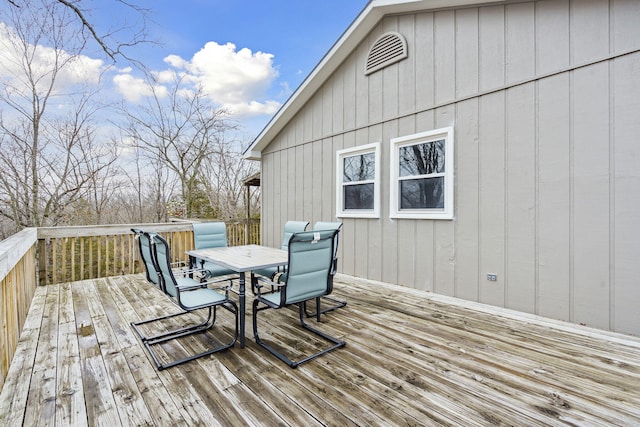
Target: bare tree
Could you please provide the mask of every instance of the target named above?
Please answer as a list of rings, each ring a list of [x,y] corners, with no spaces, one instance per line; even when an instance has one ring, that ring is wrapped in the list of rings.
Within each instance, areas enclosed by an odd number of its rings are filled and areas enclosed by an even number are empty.
[[[149,77],[149,90],[152,96],[148,97],[146,103],[132,108],[125,109],[125,114],[128,119],[127,126],[123,129],[148,158],[159,161],[176,175],[180,183],[180,197],[186,208],[186,216],[191,218],[198,196],[198,192],[202,190],[202,168],[208,163],[212,162],[226,131],[233,128],[225,110],[216,108],[200,89],[189,86],[178,77],[174,81],[170,86],[159,85],[153,78]]]
[[[115,149],[116,145],[104,145],[100,148],[105,154],[104,156],[93,158],[89,161],[89,169],[96,172],[90,175],[87,187],[87,197],[89,205],[93,214],[90,218],[91,222],[86,222],[95,224],[114,223],[119,222],[120,217],[119,212],[121,206],[116,201],[115,196],[126,184],[121,166],[114,162],[107,164],[99,164],[105,159],[115,159],[117,154]],[[106,151],[111,150],[112,157]]]
[[[221,214],[222,218],[237,218],[245,215],[246,211],[245,203],[251,203],[251,200],[247,201],[244,191],[243,180],[257,172],[257,165],[252,162],[244,161],[237,144],[222,139],[215,142],[215,149],[207,162],[202,166],[202,180],[205,186],[207,196],[212,207]]]
[[[28,226],[56,225],[60,223],[74,203],[86,195],[86,188],[94,182],[98,174],[114,162],[114,153],[100,150],[99,138],[95,133],[95,117],[102,107],[94,101],[96,84],[99,80],[100,62],[82,55],[86,40],[70,21],[74,17],[57,3],[34,0],[10,9],[10,26],[0,25],[3,57],[0,65],[0,166],[5,172],[0,178],[0,215],[12,220],[16,229]],[[91,81],[93,89],[81,82]]]
[[[49,0],[44,3],[68,11],[69,23],[77,28],[85,41],[92,40],[98,47],[111,61],[116,62],[118,58],[122,58],[141,67],[143,65],[127,54],[127,49],[143,43],[150,43],[146,23],[149,10],[125,0],[111,0],[108,6],[114,16],[134,16],[135,25],[123,25],[116,28],[98,29],[91,17],[91,10],[84,5],[91,2],[79,0]],[[28,8],[32,0],[5,0],[11,7],[17,9]],[[95,3],[91,5],[95,7]],[[121,10],[113,10],[116,8]]]
[[[134,147],[134,152],[125,174],[128,185],[119,194],[119,204],[129,211],[124,221],[145,222],[164,222],[168,221],[167,205],[176,187],[175,180],[161,161],[157,159],[149,159],[142,156],[140,148]]]

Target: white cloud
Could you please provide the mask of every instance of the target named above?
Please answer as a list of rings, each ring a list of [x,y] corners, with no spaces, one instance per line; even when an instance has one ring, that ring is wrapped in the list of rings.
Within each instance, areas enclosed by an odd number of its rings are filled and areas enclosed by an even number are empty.
[[[246,47],[236,52],[236,46],[231,43],[220,45],[214,42],[209,42],[200,51],[195,54],[190,62],[183,67],[198,80],[207,94],[218,102],[224,104],[247,103],[263,95],[278,75],[272,64],[273,55],[260,52],[254,53]]]
[[[157,85],[153,88],[143,79],[135,77],[129,73],[121,73],[113,77],[113,82],[116,86],[116,90],[123,95],[126,100],[130,102],[138,102],[144,97],[152,96],[154,89],[157,96],[162,97],[166,96],[168,90],[163,86]]]
[[[176,75],[177,75],[176,71],[172,70],[163,70],[165,71],[155,72],[152,73],[156,79],[158,83],[162,84],[165,83],[170,83],[176,81]]]
[[[164,59],[165,62],[171,66],[177,68],[184,68],[187,63],[187,62],[183,60],[180,56],[176,55],[170,55],[165,58]]]
[[[273,63],[273,54],[261,52],[253,52],[247,48],[238,49],[234,43],[221,44],[211,41],[189,59],[185,59],[177,55],[168,55],[164,59],[167,69],[152,71],[156,82],[153,91],[145,79],[137,77],[131,68],[116,69],[112,80],[116,90],[129,102],[139,102],[142,98],[150,96],[155,92],[158,96],[165,96],[169,91],[163,86],[172,83],[179,77],[188,85],[185,90],[190,91],[201,87],[205,94],[217,105],[228,110],[232,114],[239,117],[274,114],[281,105],[278,101],[269,98],[268,92],[279,75]],[[82,55],[72,58],[65,52],[42,46],[28,47],[34,51],[33,68],[38,75],[48,75],[57,56],[69,61],[57,77],[55,93],[62,93],[79,84],[98,84],[101,75],[105,70],[105,65],[102,60],[94,59]],[[25,76],[21,68],[20,52],[16,49],[21,43],[12,28],[0,21],[0,78],[22,91],[30,89],[21,83]],[[283,92],[290,92],[289,87],[283,87]],[[282,97],[282,92],[274,96]]]
[[[189,60],[176,55],[169,55],[163,59],[169,68],[162,70],[152,72],[159,85],[175,81],[176,76],[180,76],[182,82],[193,86],[194,89],[200,87],[213,102],[236,116],[271,115],[281,106],[279,102],[268,99],[267,92],[278,76],[277,70],[273,64],[273,55],[268,53],[254,52],[247,48],[237,49],[233,42],[222,45],[212,41],[208,43]],[[144,91],[140,85],[145,83],[140,79],[136,79],[128,73],[117,75],[114,79],[119,91],[130,101],[137,102],[141,97],[151,95],[151,90]]]
[[[267,101],[263,102],[252,101],[248,102],[222,105],[233,115],[240,116],[268,115],[272,115],[280,108],[281,104],[276,101]]]
[[[64,66],[58,66],[58,73],[55,78],[54,94],[66,91],[73,86],[81,84],[97,84],[104,69],[103,60],[93,59],[83,55],[71,56],[66,52],[43,46],[24,45],[12,28],[0,22],[0,77],[10,84],[17,90],[32,90],[29,86],[24,84],[25,74],[22,56],[25,48],[32,52],[31,71],[36,79],[42,81],[39,90],[47,90],[50,83],[51,71],[56,69],[55,61]]]

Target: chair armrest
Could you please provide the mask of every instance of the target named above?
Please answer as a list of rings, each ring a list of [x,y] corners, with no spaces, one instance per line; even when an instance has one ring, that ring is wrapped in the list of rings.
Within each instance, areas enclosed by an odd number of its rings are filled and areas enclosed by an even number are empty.
[[[337,257],[334,257],[331,264],[331,268],[329,273],[332,277],[333,276],[335,275],[337,271],[338,259]]]
[[[231,290],[233,285],[233,279],[237,279],[239,277],[235,276],[231,276],[233,277],[217,278],[211,279],[204,281],[201,282],[201,284],[206,286],[219,284],[221,283],[230,282],[226,285],[222,286],[212,287],[214,289],[218,289]]]
[[[183,277],[187,275],[190,277],[195,273],[199,273],[203,271],[202,270],[197,268],[189,268],[179,267],[177,268],[172,268],[174,274],[180,273]]]
[[[191,285],[177,285],[176,288],[178,293],[197,289],[201,289],[207,287],[207,285],[203,282],[197,282]]]
[[[178,268],[185,267],[187,266],[187,262],[183,261],[175,261],[170,264],[172,269],[174,268]]]
[[[252,291],[255,295],[259,296],[263,294],[262,289],[263,287],[267,286],[271,287],[269,293],[274,292],[278,288],[282,287],[286,285],[286,283],[277,283],[263,276],[257,276],[252,273],[251,277],[251,281]],[[264,281],[264,284],[259,283]]]
[[[223,291],[228,299],[228,293],[232,288],[233,282],[228,278],[226,279],[219,279],[201,282],[194,281],[194,284],[184,285],[176,285],[177,299],[180,304],[180,295],[181,293],[204,288],[215,289]],[[230,283],[224,286],[212,287],[208,285],[221,283],[228,281]]]

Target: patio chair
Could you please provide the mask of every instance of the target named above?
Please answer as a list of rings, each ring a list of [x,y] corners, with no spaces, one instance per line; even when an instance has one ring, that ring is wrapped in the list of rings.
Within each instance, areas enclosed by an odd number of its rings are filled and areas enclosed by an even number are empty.
[[[151,236],[155,235],[158,233],[150,232],[145,232],[141,229],[133,228],[130,230],[135,234],[135,238],[137,242],[141,259],[145,268],[146,277],[149,282],[155,285],[163,291],[162,284],[155,267],[153,263],[153,258],[151,250]],[[187,264],[182,261],[172,262],[172,268],[175,270],[180,270],[182,274],[191,274],[194,272],[187,269]]]
[[[132,228],[131,231],[135,234],[135,238],[138,246],[140,257],[145,268],[146,277],[149,282],[159,287],[161,287],[160,279],[153,263],[151,249],[150,234],[144,232],[140,229]]]
[[[256,343],[261,346],[294,369],[301,364],[316,358],[326,353],[346,345],[346,343],[306,324],[304,318],[303,305],[305,301],[313,300],[331,292],[332,278],[335,273],[333,258],[336,230],[302,232],[293,234],[289,242],[288,253],[288,273],[285,283],[276,283],[267,279],[263,276],[252,276],[252,284],[257,291],[253,304],[253,330]],[[315,353],[300,360],[294,361],[262,340],[258,333],[258,313],[264,310],[282,308],[294,304],[298,305],[299,317],[302,328],[312,332],[332,344],[331,346]],[[277,288],[275,292],[262,293],[261,289],[266,286]],[[272,319],[270,324],[275,324]]]
[[[223,247],[228,247],[226,228],[225,222],[204,222],[202,223],[193,223],[194,245],[194,249],[201,249]],[[190,259],[191,268],[197,267],[203,271],[205,279],[222,276],[230,275],[235,273],[234,271],[211,262],[198,259]]]
[[[304,232],[309,223],[308,221],[289,221],[285,223],[283,236],[283,240],[281,246],[281,250],[288,250],[289,241],[291,237],[294,233]],[[284,272],[286,269],[286,265],[284,268],[278,267],[274,267],[256,270],[252,273],[261,275],[273,280],[275,275],[280,272]]]
[[[229,298],[229,285],[215,289],[208,287],[226,281],[222,280],[203,282],[196,281],[186,275],[177,277],[171,267],[169,246],[163,238],[157,234],[143,233],[150,240],[153,263],[158,275],[164,293],[180,308],[180,312],[137,322],[131,322],[132,327],[140,337],[159,371],[233,347],[238,337],[238,308],[234,301]],[[212,328],[216,320],[216,311],[219,306],[234,314],[234,333],[230,342],[222,343],[218,340],[211,340],[211,347],[200,353],[162,363],[156,351],[156,346],[178,338],[208,331]],[[207,317],[200,323],[195,324],[191,321],[188,325],[167,331],[156,335],[145,336],[140,326],[176,318],[200,309],[207,309]],[[167,323],[174,325],[176,321]]]
[[[320,321],[320,315],[337,309],[346,306],[347,302],[336,299],[327,295],[325,295],[316,299],[316,309],[315,313],[308,313],[306,301],[303,305],[304,310],[307,317],[316,316],[317,321]],[[333,267],[334,271],[337,271],[337,264],[338,262],[337,253],[339,241],[339,232],[342,226],[342,222],[328,222],[318,221],[313,225],[313,230],[336,230],[333,257]],[[321,309],[321,301],[329,301],[332,305]],[[333,275],[330,279],[333,280]]]

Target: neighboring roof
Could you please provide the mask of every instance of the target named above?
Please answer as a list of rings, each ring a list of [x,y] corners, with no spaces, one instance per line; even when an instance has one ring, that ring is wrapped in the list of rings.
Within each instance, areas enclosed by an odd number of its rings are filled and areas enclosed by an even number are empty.
[[[505,3],[506,0],[394,0],[370,0],[369,2],[352,23],[291,96],[277,112],[244,153],[245,159],[259,160],[261,156],[261,151],[266,147],[324,83],[379,22],[387,15],[471,5],[491,3],[496,4]]]
[[[258,172],[243,180],[243,185],[248,187],[251,186],[255,186],[259,187],[261,184],[261,174],[262,173]]]

